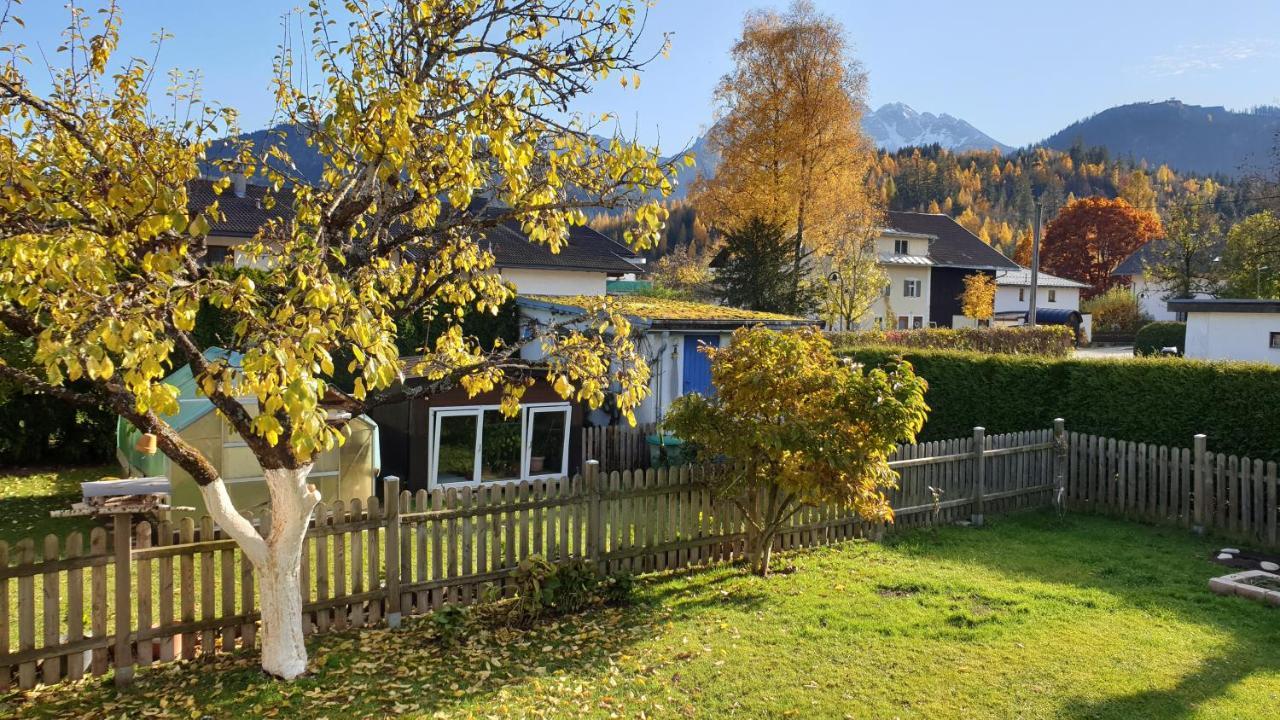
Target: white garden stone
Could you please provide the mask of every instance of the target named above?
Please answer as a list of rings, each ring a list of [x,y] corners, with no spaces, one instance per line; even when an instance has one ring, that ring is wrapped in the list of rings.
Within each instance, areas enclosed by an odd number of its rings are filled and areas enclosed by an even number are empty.
[[[1280,570],[1280,565],[1274,562],[1268,561],[1261,561],[1260,564],[1260,568],[1265,571],[1274,572]]]
[[[1223,553],[1218,554],[1216,559],[1221,560],[1228,560],[1233,559],[1234,556],[1225,552],[1221,552]]]
[[[1219,551],[1222,553],[1235,555],[1241,552],[1239,549],[1233,548],[1224,548]]]

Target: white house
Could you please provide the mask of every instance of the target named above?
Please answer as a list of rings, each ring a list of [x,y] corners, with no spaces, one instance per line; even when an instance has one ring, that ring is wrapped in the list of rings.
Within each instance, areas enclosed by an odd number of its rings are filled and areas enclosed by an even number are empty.
[[[1086,284],[1040,271],[1037,281],[1037,309],[1056,308],[1079,311],[1081,290],[1088,287]],[[1020,311],[1024,312],[1028,311],[1031,280],[1031,271],[1026,267],[1017,270],[997,272],[995,278],[997,289],[995,301],[995,311],[999,313]]]
[[[1167,313],[1171,316],[1186,316],[1186,334],[1185,357],[1206,360],[1231,360],[1261,362],[1280,365],[1280,300],[1248,299],[1181,299],[1168,301]]]
[[[1155,321],[1171,321],[1183,319],[1168,304],[1172,293],[1165,285],[1152,279],[1148,270],[1160,240],[1153,240],[1141,246],[1118,264],[1110,275],[1128,279],[1130,288],[1137,299],[1141,311]],[[1195,299],[1206,299],[1213,296],[1203,293],[1197,293]]]
[[[862,323],[864,328],[892,326],[885,329],[903,329],[929,327],[951,327],[961,314],[960,296],[963,292],[965,276],[978,272],[996,274],[1021,270],[1018,265],[959,224],[947,214],[890,211],[888,222],[875,241],[878,260],[889,279],[884,296],[876,302]]]

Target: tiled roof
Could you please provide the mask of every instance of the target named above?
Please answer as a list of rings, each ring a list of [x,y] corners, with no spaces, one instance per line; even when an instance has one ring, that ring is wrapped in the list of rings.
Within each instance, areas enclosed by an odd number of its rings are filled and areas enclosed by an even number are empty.
[[[212,180],[199,179],[188,182],[188,212],[202,212],[216,201],[224,218],[212,224],[210,235],[248,238],[254,236],[262,225],[270,219],[292,217],[292,193],[286,190],[276,195],[274,207],[269,211],[262,208],[261,202],[267,190],[263,185],[246,185],[245,197],[237,197],[230,186],[219,195],[214,193]]]
[[[1021,287],[1030,287],[1031,271],[1027,267],[1012,271],[998,272],[995,278],[997,285]],[[1090,286],[1083,283],[1060,277],[1041,271],[1038,278],[1038,287],[1077,288],[1085,288]]]
[[[948,215],[911,212],[889,211],[888,224],[890,228],[903,232],[935,237],[929,244],[929,257],[935,266],[967,268],[1017,270],[1018,265],[959,224]]]
[[[801,317],[777,313],[755,311],[726,306],[628,294],[610,296],[618,305],[623,313],[630,318],[649,324],[670,327],[685,325],[696,327],[700,324],[731,325],[747,325],[757,323],[769,325],[808,325],[814,322]],[[583,310],[601,301],[601,296],[565,296],[521,295],[516,302],[529,306],[571,311]]]
[[[1149,261],[1160,240],[1154,240],[1146,243],[1133,252],[1118,264],[1110,274],[1114,276],[1121,276],[1142,275]]]
[[[493,252],[498,267],[576,270],[616,273],[636,272],[638,256],[627,247],[588,227],[576,226],[570,229],[568,241],[558,253],[553,253],[546,245],[532,243],[516,224],[508,223],[489,230],[480,245]],[[244,198],[236,197],[229,187],[220,195],[214,195],[212,180],[198,179],[188,184],[188,209],[193,212],[205,209],[216,200],[225,217],[212,225],[209,235],[251,238],[264,223],[273,218],[286,218],[292,216],[292,194],[286,190],[277,195],[275,205],[269,212],[260,205],[267,188],[259,185],[247,185]]]
[[[570,229],[568,243],[554,254],[548,246],[529,241],[516,224],[510,223],[491,229],[480,244],[493,253],[499,267],[562,269],[599,271],[615,273],[631,273],[641,268],[630,259],[638,257],[628,248],[589,227],[577,226]]]

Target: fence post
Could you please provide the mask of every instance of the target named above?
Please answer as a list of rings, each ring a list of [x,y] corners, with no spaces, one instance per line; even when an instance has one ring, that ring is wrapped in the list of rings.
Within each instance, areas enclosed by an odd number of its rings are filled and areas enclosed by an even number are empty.
[[[971,523],[976,526],[980,526],[984,524],[985,468],[984,454],[985,446],[985,429],[979,426],[973,429],[973,453],[975,462],[974,483],[975,487],[974,492],[974,512],[971,516]]]
[[[1203,531],[1208,511],[1207,482],[1208,467],[1206,467],[1207,439],[1206,434],[1195,434],[1193,442],[1193,448],[1194,528],[1197,532]]]
[[[114,644],[115,686],[126,687],[132,684],[134,669],[130,643],[130,636],[132,628],[131,600],[133,595],[132,584],[132,559],[131,555],[132,523],[132,515],[127,513],[114,514],[113,538],[115,572],[114,576],[115,616],[114,629],[115,633]]]
[[[400,587],[401,583],[400,570],[400,480],[397,476],[389,475],[384,478],[385,559],[385,591],[386,621],[389,628],[394,629],[400,626],[402,614]]]
[[[600,460],[593,459],[587,461],[584,466],[586,500],[587,504],[587,557],[594,566],[599,567],[602,561],[603,527],[602,521],[600,484]]]
[[[1067,469],[1069,454],[1068,438],[1065,431],[1065,422],[1063,418],[1055,418],[1053,422],[1054,464],[1054,502],[1060,511],[1065,510],[1066,485],[1067,481]]]

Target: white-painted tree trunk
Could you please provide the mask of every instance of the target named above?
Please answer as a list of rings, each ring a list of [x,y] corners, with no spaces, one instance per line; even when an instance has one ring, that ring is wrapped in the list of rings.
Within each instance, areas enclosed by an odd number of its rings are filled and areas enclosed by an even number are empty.
[[[221,479],[202,487],[204,499],[214,521],[236,541],[257,570],[261,617],[262,668],[268,673],[287,680],[298,677],[306,671],[307,653],[303,637],[300,574],[301,550],[311,514],[321,498],[317,489],[306,482],[312,465],[308,464],[299,468],[265,470],[264,474],[271,499],[271,525],[265,538],[233,506]]]

